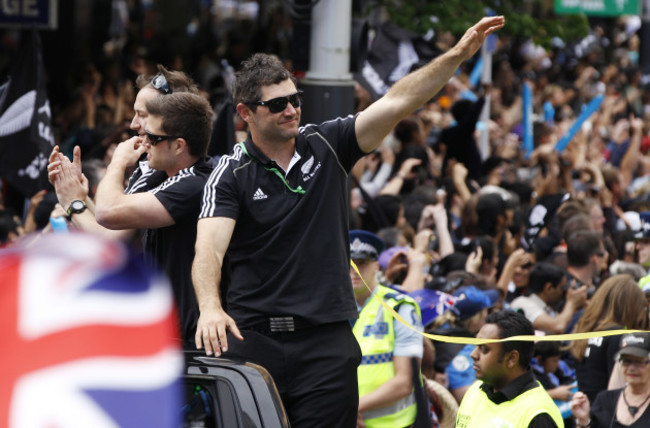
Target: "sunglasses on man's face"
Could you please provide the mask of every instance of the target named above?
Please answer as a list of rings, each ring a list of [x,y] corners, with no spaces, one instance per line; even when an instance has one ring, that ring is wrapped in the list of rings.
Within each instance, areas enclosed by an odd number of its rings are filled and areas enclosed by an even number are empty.
[[[247,103],[247,104],[252,105],[258,105],[267,107],[271,113],[279,113],[284,111],[289,103],[295,108],[301,107],[302,103],[301,96],[303,91],[299,91],[295,93],[287,96],[280,97],[265,101],[259,101]]]
[[[159,73],[153,77],[151,81],[152,86],[163,94],[166,95],[172,93],[172,91],[168,84],[168,83],[165,77],[162,73]]]
[[[151,146],[154,146],[163,141],[167,140],[171,140],[179,138],[183,138],[179,136],[167,135],[158,135],[145,131],[145,135]]]

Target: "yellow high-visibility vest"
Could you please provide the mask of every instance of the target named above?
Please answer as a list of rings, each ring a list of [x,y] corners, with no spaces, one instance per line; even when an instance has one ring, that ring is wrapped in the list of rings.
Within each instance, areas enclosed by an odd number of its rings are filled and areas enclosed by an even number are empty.
[[[543,413],[548,413],[560,428],[564,426],[562,417],[558,407],[553,401],[544,388],[540,385],[521,394],[512,400],[497,404],[491,401],[487,396],[485,392],[480,389],[481,382],[477,380],[468,390],[464,396],[458,411],[455,428],[513,428],[528,427],[534,417]]]
[[[385,311],[380,301],[372,297],[363,308],[353,328],[353,332],[362,350],[362,361],[358,369],[359,395],[361,397],[373,391],[395,376],[393,357],[395,338],[392,315]],[[389,406],[379,409],[368,411],[362,414],[367,428],[389,428],[404,427],[412,424],[415,420],[417,409],[413,390],[408,396]],[[396,311],[400,304],[410,304],[415,307],[417,314],[421,317],[418,304],[410,297],[379,284],[373,292]]]

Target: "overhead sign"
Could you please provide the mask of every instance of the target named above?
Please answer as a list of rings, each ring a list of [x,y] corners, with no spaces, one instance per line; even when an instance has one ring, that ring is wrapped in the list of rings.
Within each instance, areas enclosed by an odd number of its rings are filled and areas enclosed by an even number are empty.
[[[56,29],[58,25],[58,17],[57,13],[58,7],[58,0],[0,0],[0,28],[27,28]]]
[[[640,0],[554,0],[554,9],[557,14],[572,14],[583,13],[592,16],[609,16],[632,15],[638,15],[640,11]]]

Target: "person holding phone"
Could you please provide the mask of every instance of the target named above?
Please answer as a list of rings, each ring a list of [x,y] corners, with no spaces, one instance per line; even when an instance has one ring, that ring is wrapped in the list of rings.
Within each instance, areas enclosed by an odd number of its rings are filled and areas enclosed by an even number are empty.
[[[567,282],[566,274],[563,269],[550,263],[538,262],[532,266],[529,276],[528,295],[518,297],[511,302],[511,309],[520,310],[533,325],[536,330],[544,331],[548,334],[564,334],[576,312],[585,307],[587,300],[587,287],[576,283],[575,281]],[[564,300],[563,308],[557,307]]]

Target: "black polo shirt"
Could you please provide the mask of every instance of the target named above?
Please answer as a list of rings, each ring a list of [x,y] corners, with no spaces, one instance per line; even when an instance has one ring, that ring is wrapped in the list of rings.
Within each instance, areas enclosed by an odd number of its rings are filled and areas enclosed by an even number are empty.
[[[191,278],[191,268],[194,256],[194,248],[196,237],[196,224],[200,208],[203,189],[212,169],[211,158],[205,158],[198,161],[193,165],[180,171],[172,178],[162,171],[137,169],[131,179],[129,188],[125,192],[132,188],[134,193],[147,191],[153,193],[174,220],[174,224],[166,227],[140,230],[143,249],[147,260],[155,266],[165,272],[171,283],[178,313],[180,331],[187,349],[194,349],[194,339],[199,312]]]
[[[126,194],[132,194],[150,190],[156,187],[165,181],[168,177],[164,171],[161,171],[150,168],[147,160],[138,161],[138,166],[134,171],[130,178],[127,186],[124,192]]]
[[[296,138],[296,152],[287,173],[258,149],[250,138],[241,145],[237,145],[230,156],[222,157],[206,184],[200,217],[227,217],[237,220],[228,251],[232,270],[231,283],[227,292],[228,312],[242,328],[269,316],[294,316],[315,324],[320,324],[358,318],[349,272],[348,204],[349,200],[348,173],[357,160],[364,155],[358,145],[354,127],[356,116],[348,116],[319,124],[301,127]],[[274,170],[284,176],[284,181]]]

